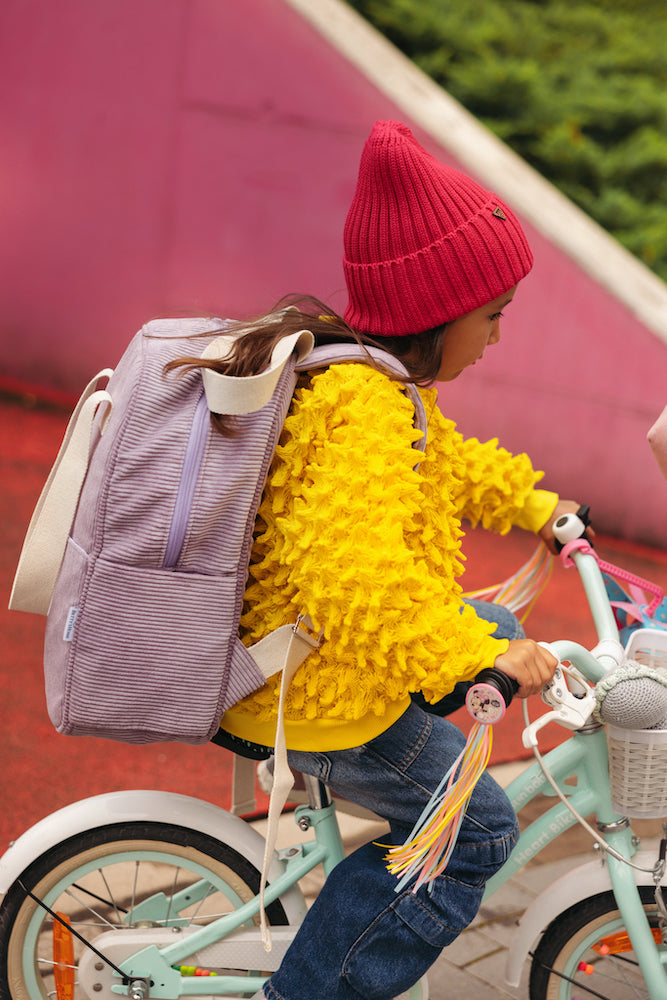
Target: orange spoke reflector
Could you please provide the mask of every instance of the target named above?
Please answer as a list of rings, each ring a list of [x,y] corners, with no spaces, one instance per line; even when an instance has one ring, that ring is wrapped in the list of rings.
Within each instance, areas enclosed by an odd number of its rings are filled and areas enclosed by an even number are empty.
[[[632,951],[633,947],[628,934],[624,930],[619,932],[606,936],[597,943],[592,946],[594,951],[601,955],[617,954]],[[656,944],[662,944],[662,933],[660,928],[651,928],[652,935]]]
[[[69,928],[69,918],[63,913],[56,913],[68,926],[54,920],[53,929],[53,946],[54,974],[57,1000],[73,1000],[74,996],[75,977],[73,936]]]

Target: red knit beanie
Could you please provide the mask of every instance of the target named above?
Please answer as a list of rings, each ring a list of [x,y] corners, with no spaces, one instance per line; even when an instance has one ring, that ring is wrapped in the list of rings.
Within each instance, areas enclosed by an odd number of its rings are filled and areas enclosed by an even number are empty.
[[[417,142],[409,128],[398,122],[380,121],[375,124],[362,153],[357,187],[344,228],[344,268],[349,297],[344,319],[357,330],[380,336],[400,336],[422,332],[460,317],[497,298],[519,282],[532,267],[533,258],[523,231],[513,213],[499,198],[462,173],[437,161]]]

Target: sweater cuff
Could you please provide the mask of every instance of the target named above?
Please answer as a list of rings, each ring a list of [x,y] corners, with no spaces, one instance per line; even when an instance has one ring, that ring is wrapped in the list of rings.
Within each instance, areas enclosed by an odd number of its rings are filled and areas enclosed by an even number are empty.
[[[546,524],[552,515],[559,500],[559,495],[550,491],[534,489],[528,496],[522,509],[514,520],[514,524],[519,528],[536,533]]]

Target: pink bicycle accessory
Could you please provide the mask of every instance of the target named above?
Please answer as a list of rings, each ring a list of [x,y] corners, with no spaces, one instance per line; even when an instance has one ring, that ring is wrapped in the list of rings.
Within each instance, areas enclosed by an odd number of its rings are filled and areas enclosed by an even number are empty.
[[[502,720],[511,701],[518,688],[516,681],[494,668],[487,668],[478,674],[475,681],[466,694],[466,707],[469,713],[475,721],[483,725],[490,725]]]
[[[628,571],[600,559],[591,544],[585,538],[578,538],[565,544],[559,554],[562,563],[565,568],[571,568],[574,564],[570,553],[577,551],[594,556],[601,570],[608,573],[617,579],[630,584],[633,597],[639,598],[640,592],[635,588],[640,588],[654,595],[653,599],[650,604],[641,606],[641,614],[634,615],[640,620],[650,619],[664,599],[664,592],[661,587]],[[632,611],[631,607],[627,606],[626,610]]]
[[[495,688],[489,684],[477,684],[466,694],[466,707],[470,715],[478,722],[484,725],[488,725],[498,722],[504,717],[506,710],[504,701]]]

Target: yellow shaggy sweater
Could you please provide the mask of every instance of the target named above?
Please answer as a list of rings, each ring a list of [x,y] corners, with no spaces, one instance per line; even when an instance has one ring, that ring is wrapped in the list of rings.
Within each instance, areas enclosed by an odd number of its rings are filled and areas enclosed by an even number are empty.
[[[398,384],[365,364],[337,364],[305,381],[296,392],[269,475],[258,518],[242,623],[242,640],[249,645],[301,613],[309,614],[317,629],[324,628],[324,643],[298,670],[288,691],[285,713],[287,747],[305,750],[334,750],[359,745],[387,729],[409,705],[409,693],[418,690],[434,702],[452,690],[457,681],[469,679],[508,648],[507,641],[493,639],[494,626],[483,621],[461,600],[461,518],[505,534],[513,524],[537,532],[552,514],[558,496],[533,488],[540,477],[526,455],[513,456],[492,441],[465,440],[437,408],[435,389],[422,393],[429,421],[425,453],[411,446],[421,435],[413,426],[414,408]],[[274,744],[279,680],[278,676],[224,714],[221,727],[239,737],[269,746]]]

